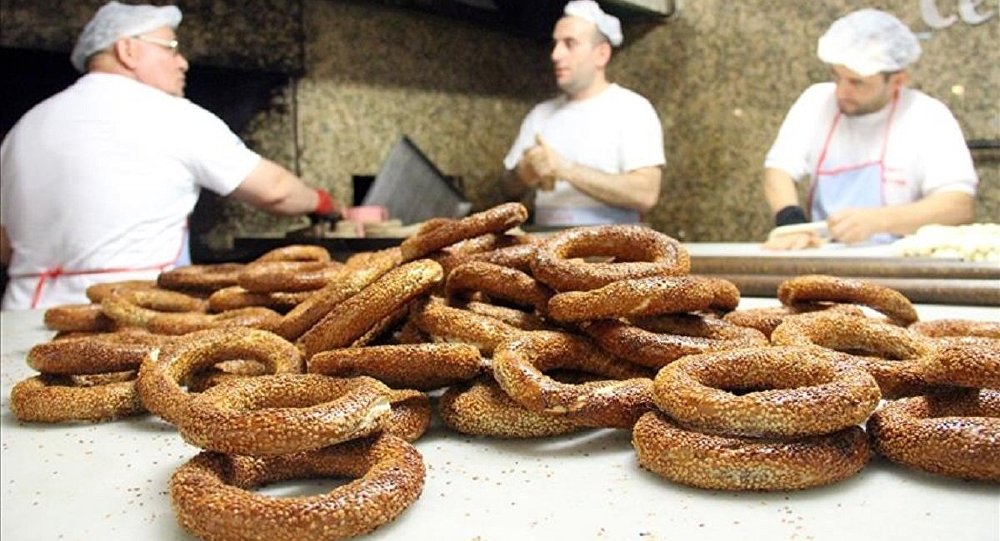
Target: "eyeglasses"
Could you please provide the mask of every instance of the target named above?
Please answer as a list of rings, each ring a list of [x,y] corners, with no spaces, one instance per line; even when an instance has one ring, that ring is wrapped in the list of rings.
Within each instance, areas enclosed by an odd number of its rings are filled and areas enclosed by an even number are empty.
[[[157,45],[166,49],[175,55],[179,53],[179,42],[175,39],[167,39],[154,36],[138,35],[133,38]]]

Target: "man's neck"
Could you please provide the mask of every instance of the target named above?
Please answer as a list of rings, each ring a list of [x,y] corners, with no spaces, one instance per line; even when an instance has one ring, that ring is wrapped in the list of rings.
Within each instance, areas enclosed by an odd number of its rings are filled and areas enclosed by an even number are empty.
[[[611,84],[605,77],[599,77],[589,86],[585,89],[573,95],[567,95],[567,99],[570,101],[583,101],[599,94],[609,87]]]

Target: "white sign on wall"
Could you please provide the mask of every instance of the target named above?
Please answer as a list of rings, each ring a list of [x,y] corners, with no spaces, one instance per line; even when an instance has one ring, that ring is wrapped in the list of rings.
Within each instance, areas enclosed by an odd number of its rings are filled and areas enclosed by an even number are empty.
[[[960,20],[965,24],[974,25],[982,24],[996,16],[1000,7],[1000,0],[997,1],[992,9],[985,0],[919,0],[921,15],[924,22],[931,28],[936,30],[946,28],[951,26]],[[944,12],[940,8],[939,4],[950,4],[954,9]]]

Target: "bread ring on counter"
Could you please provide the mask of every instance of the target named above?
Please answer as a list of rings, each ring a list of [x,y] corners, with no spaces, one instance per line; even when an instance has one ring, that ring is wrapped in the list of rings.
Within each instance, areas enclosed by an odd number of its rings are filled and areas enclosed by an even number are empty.
[[[171,338],[153,334],[136,332],[98,334],[86,337],[70,338],[37,344],[30,349],[26,357],[26,363],[32,368],[45,374],[67,375],[103,374],[137,369],[152,349],[161,347],[169,342]]]
[[[411,313],[410,320],[418,329],[427,334],[436,342],[454,342],[473,345],[484,355],[491,355],[499,344],[521,332],[521,330],[494,317],[447,305],[442,299],[433,297],[415,305]]]
[[[630,428],[640,415],[653,408],[651,392],[652,384],[645,371],[614,358],[582,337],[559,332],[535,331],[520,333],[500,344],[493,353],[493,374],[501,388],[517,402],[532,411],[562,415],[584,426]],[[544,373],[555,369],[572,369],[616,379],[584,382],[579,384],[562,383]]]
[[[262,307],[269,308],[278,312],[286,313],[310,297],[317,290],[312,290],[297,292],[279,292],[259,293],[251,292],[239,286],[231,286],[213,292],[208,298],[209,310],[214,313],[243,308],[256,307]]]
[[[297,340],[338,305],[363,289],[400,263],[400,253],[397,247],[377,252],[368,252],[357,254],[348,259],[343,268],[343,273],[288,312],[277,325],[275,332],[289,340]]]
[[[830,303],[797,303],[793,305],[783,305],[775,307],[766,307],[735,310],[724,315],[723,320],[736,325],[756,329],[769,338],[775,328],[783,322],[786,318],[825,310],[861,317],[865,315],[861,308],[853,305]]]
[[[548,324],[540,317],[534,313],[504,306],[500,306],[488,303],[476,301],[468,301],[460,304],[461,309],[483,316],[488,316],[521,330],[555,330],[552,325]]]
[[[175,268],[158,274],[157,282],[158,286],[165,289],[185,291],[196,291],[211,292],[220,289],[237,285],[239,276],[246,265],[239,263],[221,263],[218,264],[192,265]]]
[[[447,277],[445,291],[448,297],[463,300],[468,300],[470,293],[477,292],[484,294],[490,299],[500,299],[521,307],[531,307],[543,315],[553,293],[551,289],[520,270],[491,263],[472,261],[455,267]]]
[[[633,429],[633,442],[640,466],[673,482],[710,490],[757,491],[795,490],[831,484],[847,478],[862,470],[871,455],[865,433],[860,427],[854,426],[829,434],[790,440],[780,440],[706,434],[686,429],[661,412],[649,412],[640,418]]]
[[[390,435],[382,435],[306,452],[263,458],[232,456],[204,451],[180,467],[171,477],[169,487],[171,502],[179,524],[198,538],[219,541],[262,539],[273,541],[322,541],[352,537],[367,533],[394,519],[418,498],[423,489],[425,470],[421,455],[410,443]],[[355,479],[322,495],[284,498],[272,497],[250,490],[273,482],[313,477],[346,477]]]
[[[881,396],[875,380],[847,355],[815,346],[787,346],[748,348],[686,356],[661,369],[654,380],[653,395],[657,407],[682,425],[701,431],[746,437],[791,438],[831,433],[864,422],[877,406]]]
[[[715,289],[712,280],[694,276],[653,276],[642,278],[621,280],[592,290],[563,292],[553,295],[548,304],[547,315],[553,320],[566,323],[623,317],[655,316],[663,314],[692,312],[711,309],[715,300]]]
[[[216,328],[243,327],[271,330],[275,328],[281,320],[281,315],[271,309],[262,307],[248,307],[211,314],[205,313],[161,313],[154,316],[147,322],[146,327],[150,332],[167,335],[182,335],[197,331]]]
[[[902,294],[895,290],[868,280],[852,278],[842,278],[824,275],[806,275],[789,279],[778,285],[777,297],[783,304],[788,305],[804,302],[832,302],[858,304],[866,306],[887,316],[893,323],[905,327],[917,321],[918,315],[911,302]]]
[[[104,313],[101,304],[64,304],[47,308],[43,315],[43,322],[46,328],[62,332],[104,332],[113,331],[117,326],[115,322]]]
[[[438,402],[439,412],[444,423],[453,430],[465,434],[503,438],[540,438],[581,431],[584,427],[561,415],[530,411],[515,401],[490,378],[481,378],[475,381],[459,384],[448,388],[441,396]]]
[[[432,409],[429,396],[422,392],[412,389],[387,389],[391,408],[387,419],[384,423],[383,431],[410,442],[414,442],[425,434],[430,425],[432,416]]]
[[[937,392],[936,386],[926,382],[923,373],[923,367],[935,353],[932,340],[894,324],[867,317],[858,317],[822,312],[787,319],[772,332],[771,342],[776,345],[817,345],[828,349],[851,354],[858,364],[871,374],[878,383],[884,398],[888,399]]]
[[[303,366],[301,354],[293,344],[268,331],[238,327],[199,331],[190,333],[158,350],[153,350],[142,362],[136,384],[143,403],[148,410],[174,425],[178,425],[186,413],[191,396],[181,388],[181,383],[187,382],[192,375],[209,368],[222,361],[237,360],[252,360],[263,364],[270,373],[301,373]]]
[[[387,272],[362,290],[341,303],[299,338],[298,343],[308,358],[321,351],[349,346],[387,316],[416,298],[426,293],[443,278],[443,270],[438,263],[425,259],[410,262]]]
[[[217,385],[192,397],[177,426],[182,439],[204,449],[223,453],[256,456],[269,456],[312,450],[369,435],[382,428],[390,409],[388,388],[370,377],[333,378],[317,374],[291,374],[287,373],[244,378]]]
[[[926,358],[922,368],[922,374],[926,380],[934,384],[976,388],[1000,389],[1000,338],[989,338],[973,336],[937,338],[934,343],[935,354]]]
[[[908,328],[912,331],[927,336],[935,338],[969,336],[1000,339],[1000,321],[988,321],[957,319],[939,319],[937,320],[919,321],[911,324]]]
[[[588,290],[601,287],[620,280],[665,275],[672,276],[688,274],[690,267],[690,260],[686,249],[676,240],[651,228],[639,225],[603,225],[572,228],[556,234],[549,238],[538,247],[536,257],[531,266],[533,275],[540,281],[558,291]],[[612,262],[584,262],[575,258],[614,257]]]
[[[683,356],[707,352],[768,345],[769,341],[759,330],[738,326],[717,318],[694,314],[674,314],[668,315],[634,319],[630,322],[621,320],[600,320],[582,324],[582,329],[603,349],[612,354],[640,365],[658,369]]]
[[[246,266],[239,275],[237,285],[250,292],[257,293],[292,292],[314,291],[323,287],[338,276],[344,265],[338,262],[308,261],[266,261],[252,263]]]
[[[1000,390],[982,390],[906,398],[889,402],[872,415],[866,425],[875,451],[894,462],[927,472],[958,478],[996,482],[1000,480]]]
[[[158,289],[146,290],[140,289],[119,291],[109,296],[102,301],[101,306],[104,313],[120,327],[147,327],[153,318],[163,313],[177,313],[194,314],[205,313],[207,309],[207,301],[180,292]]]
[[[317,353],[307,360],[307,372],[339,377],[371,376],[394,388],[407,388],[421,390],[431,390],[474,378],[484,370],[484,362],[475,346],[457,343],[427,343],[413,344],[383,345],[337,349]]]
[[[522,203],[505,203],[460,219],[441,222],[408,238],[401,243],[400,247],[404,262],[421,258],[452,244],[489,233],[502,233],[523,223],[528,219],[528,211]]]
[[[488,233],[446,246],[438,251],[431,253],[427,257],[436,261],[443,266],[446,276],[454,268],[469,261],[475,256],[491,253],[498,249],[508,247],[514,247],[523,243],[530,244],[530,237],[523,235],[515,235]]]
[[[331,262],[332,258],[329,252],[325,247],[317,245],[298,244],[285,246],[273,249],[265,253],[253,261],[255,263],[281,261],[318,262]]]
[[[54,423],[77,421],[90,421],[95,422],[113,420],[146,412],[135,388],[135,371],[83,376],[41,375],[28,378],[14,385],[10,394],[10,410],[19,421]]]
[[[106,282],[94,284],[88,287],[85,291],[87,298],[93,303],[100,304],[105,298],[118,291],[122,291],[140,289],[157,289],[156,280],[126,280],[124,281]]]
[[[230,360],[216,363],[210,368],[198,371],[189,375],[186,381],[181,383],[192,393],[199,393],[231,379],[237,379],[264,375],[269,373],[267,367],[259,362],[246,360]]]

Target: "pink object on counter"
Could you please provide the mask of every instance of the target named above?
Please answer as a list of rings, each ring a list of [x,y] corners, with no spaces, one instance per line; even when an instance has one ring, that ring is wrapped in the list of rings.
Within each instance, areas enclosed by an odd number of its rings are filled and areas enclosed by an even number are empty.
[[[361,223],[376,223],[386,221],[389,217],[388,209],[383,206],[368,205],[366,206],[355,206],[344,209],[342,214],[344,219]]]

